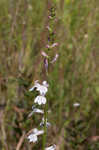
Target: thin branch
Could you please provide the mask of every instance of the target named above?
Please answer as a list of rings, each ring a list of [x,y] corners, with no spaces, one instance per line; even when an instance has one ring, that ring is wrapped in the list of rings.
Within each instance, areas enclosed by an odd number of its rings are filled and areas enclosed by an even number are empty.
[[[20,138],[18,143],[16,147],[16,150],[20,150],[21,147],[25,137],[25,132],[23,132],[23,134]]]

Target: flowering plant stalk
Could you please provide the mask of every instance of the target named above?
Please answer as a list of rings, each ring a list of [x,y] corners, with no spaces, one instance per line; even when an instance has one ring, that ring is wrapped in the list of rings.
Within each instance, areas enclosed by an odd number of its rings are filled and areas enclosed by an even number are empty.
[[[51,49],[52,49],[57,46],[58,46],[58,43],[54,43],[54,35],[55,37],[54,33],[55,34],[53,29],[54,27],[55,13],[55,8],[53,7],[51,7],[49,11],[49,16],[48,17],[49,21],[49,25],[47,26],[46,27],[48,31],[48,43],[46,45],[46,53],[44,52],[42,53],[46,55],[42,55],[44,56],[44,63],[47,75],[48,75],[48,68],[49,66],[48,65],[52,63],[54,63],[55,59],[55,58],[51,60],[51,53],[52,53]],[[43,150],[45,150],[46,141],[47,127],[46,123],[47,117],[47,113],[48,107],[46,102],[44,113],[44,128],[43,143]],[[53,148],[54,150],[54,147]]]
[[[40,109],[35,107],[35,105],[32,106],[33,111],[29,114],[29,118],[32,114],[37,113],[39,113],[43,115],[42,122],[41,120],[40,127],[44,126],[42,130],[38,130],[37,128],[33,129],[31,134],[27,137],[29,140],[29,141],[34,143],[37,142],[38,138],[38,136],[43,134],[43,141],[42,150],[55,150],[55,147],[57,146],[53,145],[48,147],[46,147],[47,128],[51,125],[47,120],[48,109],[48,105],[46,97],[46,93],[48,92],[48,88],[49,86],[47,82],[48,81],[44,81],[40,84],[38,80],[36,82],[35,80],[34,86],[29,90],[30,92],[35,90],[39,92],[39,95],[34,99],[34,103],[36,103],[36,104],[41,106],[42,104],[44,110]],[[48,17],[49,21],[49,25],[46,27],[48,31],[48,40],[46,46],[45,51],[42,51],[41,54],[43,56],[44,60],[44,66],[46,71],[46,75],[48,79],[48,77],[49,65],[53,64],[57,59],[58,58],[58,54],[54,54],[56,55],[52,58],[52,50],[53,48],[58,46],[58,43],[54,42],[55,32],[54,34],[54,29],[55,13],[55,7],[51,7],[49,11],[49,15]]]

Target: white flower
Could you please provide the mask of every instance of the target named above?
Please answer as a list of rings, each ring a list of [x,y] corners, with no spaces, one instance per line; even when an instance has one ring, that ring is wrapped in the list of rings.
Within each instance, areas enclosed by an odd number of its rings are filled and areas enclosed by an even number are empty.
[[[51,45],[51,49],[52,48],[56,46],[58,46],[58,43],[54,43]]]
[[[35,143],[38,139],[38,137],[36,137],[44,133],[44,131],[43,130],[39,130],[36,128],[34,128],[32,133],[26,138],[30,140],[28,141],[31,142]]]
[[[57,59],[59,56],[57,53],[51,62],[52,63],[54,63]]]
[[[75,107],[79,107],[81,105],[78,103],[74,103],[73,106]]]
[[[49,86],[47,82],[48,81],[43,81],[42,84],[46,87],[48,87]]]
[[[41,85],[37,87],[37,91],[38,91],[41,93],[39,94],[44,96],[47,92],[48,90],[46,86],[42,85]]]
[[[37,89],[37,86],[41,85],[38,83],[38,80],[36,80],[33,87],[29,89],[29,91],[33,91],[36,87]]]
[[[45,132],[43,130],[39,130],[36,128],[35,127],[32,131],[32,134],[37,136],[43,134]]]
[[[30,89],[29,90],[29,91],[33,91],[36,87],[36,90],[40,92],[41,93],[39,94],[44,96],[48,90],[48,86],[47,81],[43,81],[42,84],[39,84],[38,81],[39,80],[35,81],[35,82],[34,86]]]
[[[35,113],[45,114],[44,113],[44,111],[40,109],[36,108],[32,111]]]
[[[39,105],[44,104],[46,104],[46,97],[45,97],[41,95],[37,96],[34,100],[34,103],[38,103]]]
[[[55,150],[56,146],[57,145],[55,145],[45,148],[45,150]]]
[[[39,130],[35,128],[34,130],[34,134],[38,136],[39,135],[43,134],[45,132],[43,130]]]
[[[52,126],[50,125],[52,124],[48,122],[46,118],[46,127]],[[41,122],[40,125],[41,126],[43,126],[45,121],[44,122],[44,117],[43,117]]]
[[[32,112],[27,116],[30,117],[35,113],[44,114],[44,111],[40,109],[36,108],[34,108]]]
[[[28,142],[32,142],[35,143],[38,139],[36,135],[32,134],[31,134],[26,138],[30,141]]]
[[[48,55],[43,51],[41,52],[42,56],[43,56],[47,58],[48,58]]]
[[[46,48],[52,48],[58,46],[58,43],[53,43],[52,45],[48,45],[47,43]]]

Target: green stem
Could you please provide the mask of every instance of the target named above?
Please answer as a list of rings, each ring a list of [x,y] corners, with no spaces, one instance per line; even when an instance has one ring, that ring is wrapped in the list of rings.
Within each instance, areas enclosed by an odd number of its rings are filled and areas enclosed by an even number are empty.
[[[46,140],[47,132],[47,128],[46,124],[47,120],[47,103],[45,104],[44,115],[44,129],[43,142],[43,149],[41,150],[45,150]]]

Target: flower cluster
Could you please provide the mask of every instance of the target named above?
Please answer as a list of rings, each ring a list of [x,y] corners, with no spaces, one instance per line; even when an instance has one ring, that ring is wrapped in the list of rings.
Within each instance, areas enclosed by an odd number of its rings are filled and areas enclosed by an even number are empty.
[[[43,150],[55,150],[57,146],[53,145],[45,148],[46,142],[45,137],[46,139],[46,131],[48,131],[45,129],[52,125],[48,122],[47,118],[47,114],[48,110],[46,108],[47,105],[45,104],[47,103],[46,94],[48,91],[49,83],[48,85],[47,81],[44,81],[40,84],[38,80],[37,79],[34,83],[34,86],[29,89],[30,93],[31,92],[35,90],[39,93],[34,100],[35,105],[32,106],[32,111],[29,115],[29,117],[35,113],[37,113],[43,115],[42,120],[40,123],[40,127],[44,127],[43,130],[39,130],[36,128],[34,128],[31,134],[27,137],[29,141],[29,142],[33,142],[34,143],[38,141],[38,136],[43,134],[44,135],[43,138],[44,136]],[[51,7],[49,13],[50,11],[49,17],[48,15],[49,21],[49,25],[46,26],[46,28],[48,31],[48,42],[45,47],[46,47],[46,52],[44,51],[41,52],[42,57],[43,55],[44,60],[44,64],[46,72],[47,73],[48,73],[48,69],[49,63],[52,64],[56,61],[59,56],[59,54],[55,52],[53,56],[50,54],[54,51],[49,51],[52,49],[57,48],[58,45],[60,45],[56,42],[54,40],[55,35],[54,28],[53,24],[55,20],[55,11],[54,7]],[[41,109],[40,109],[35,106],[39,105],[39,108],[42,104],[44,109],[45,110]]]
[[[38,136],[44,133],[44,131],[43,130],[39,130],[36,128],[34,128],[32,132],[27,138],[28,140],[29,138],[29,142],[33,142],[33,143],[37,142],[38,138]]]
[[[49,16],[48,17],[49,21],[49,25],[46,26],[46,28],[48,32],[48,38],[47,36],[48,40],[47,43],[45,47],[46,48],[45,51],[41,51],[41,54],[44,58],[44,65],[47,72],[48,72],[48,68],[50,64],[52,64],[56,62],[59,56],[59,55],[56,50],[56,53],[54,49],[58,49],[56,48],[60,45],[59,44],[58,42],[55,42],[55,37],[56,35],[54,29],[54,23],[56,19],[55,16],[55,7],[51,7],[49,11]]]
[[[43,81],[42,84],[39,84],[38,81],[35,81],[35,82],[34,86],[28,91],[33,91],[35,89],[40,92],[38,93],[41,95],[39,95],[35,98],[34,103],[36,103],[40,105],[45,104],[46,104],[46,99],[45,94],[46,94],[48,90],[48,86],[49,86],[46,81]]]
[[[39,95],[34,99],[34,103],[35,103],[39,105],[45,105],[47,101],[46,97],[45,96],[48,90],[49,85],[48,85],[47,81],[43,81],[41,85],[38,81],[39,80],[35,81],[34,86],[28,90],[30,91],[30,92],[35,90],[39,92]],[[35,127],[32,131],[32,133],[26,138],[30,141],[28,142],[32,142],[34,143],[38,141],[38,136],[44,134],[44,130],[39,130],[36,128]],[[35,113],[44,114],[44,110],[40,109],[35,107],[35,105],[32,106],[32,111],[29,115],[29,117]],[[48,127],[52,125],[47,121],[47,117],[45,122],[44,118],[43,116],[41,123],[40,122],[40,127],[44,126],[44,121],[46,125],[46,127]],[[55,145],[45,148],[45,150],[53,150],[55,149]]]

